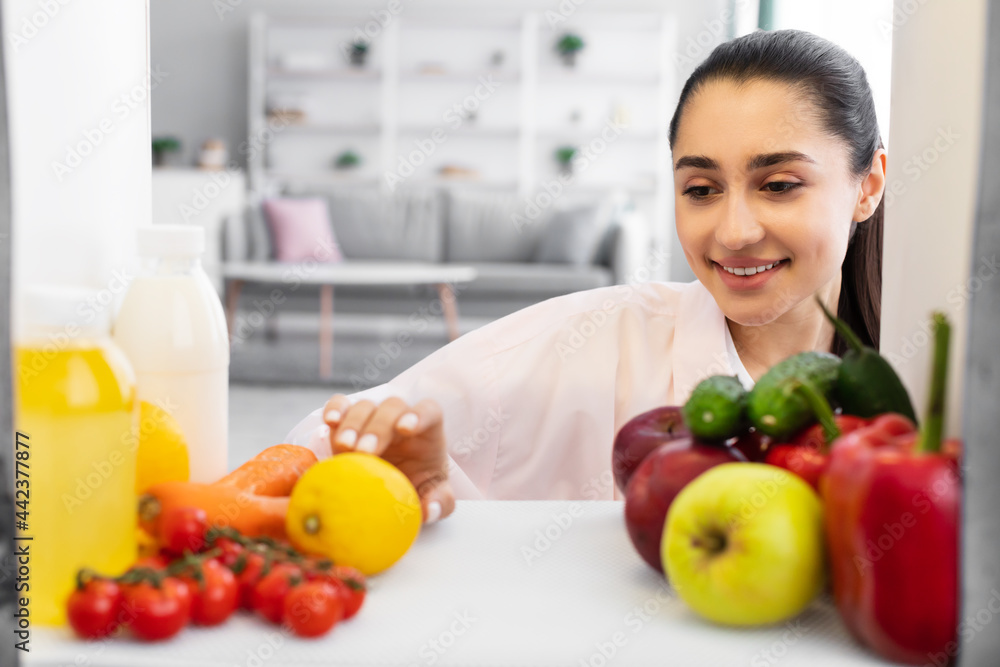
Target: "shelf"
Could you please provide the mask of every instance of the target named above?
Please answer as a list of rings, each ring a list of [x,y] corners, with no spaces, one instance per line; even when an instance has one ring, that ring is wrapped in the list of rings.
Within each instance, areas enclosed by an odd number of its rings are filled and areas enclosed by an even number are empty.
[[[379,180],[378,176],[362,175],[336,172],[331,170],[293,171],[287,171],[268,169],[265,173],[266,178],[287,181],[303,181],[345,184],[361,184],[372,185],[377,184]]]
[[[273,80],[326,80],[375,82],[381,80],[381,70],[343,68],[308,70],[292,70],[281,68],[273,67],[268,69],[267,76]]]
[[[498,138],[513,138],[519,136],[521,130],[515,127],[511,128],[471,126],[464,124],[457,129],[447,125],[424,125],[404,126],[399,128],[399,134],[411,135],[416,134],[430,136],[435,130],[441,130],[447,137],[462,136],[493,137]]]
[[[548,141],[586,142],[596,138],[600,138],[605,126],[595,128],[563,130],[539,130],[537,137]],[[633,141],[654,142],[661,138],[666,138],[666,134],[647,129],[639,130],[630,130],[626,128],[613,141]]]
[[[439,73],[412,71],[400,73],[400,81],[407,83],[465,83],[477,81],[481,78],[489,78],[494,81],[502,83],[516,83],[521,81],[521,75],[517,72],[512,72],[486,70],[470,72],[443,72]]]
[[[538,78],[539,84],[576,84],[599,85],[605,86],[610,85],[640,85],[657,86],[661,84],[661,77],[657,74],[648,74],[638,75],[634,74],[622,75],[583,72],[567,68],[565,70],[551,69],[540,71]]]
[[[486,189],[509,190],[516,190],[519,184],[515,181],[496,181],[472,177],[456,177],[452,178],[442,177],[437,177],[433,178],[408,179],[405,184],[420,187],[469,187]]]
[[[342,134],[377,134],[381,132],[381,127],[377,125],[324,124],[318,123],[316,124],[289,124],[282,128],[282,132],[303,133]]]

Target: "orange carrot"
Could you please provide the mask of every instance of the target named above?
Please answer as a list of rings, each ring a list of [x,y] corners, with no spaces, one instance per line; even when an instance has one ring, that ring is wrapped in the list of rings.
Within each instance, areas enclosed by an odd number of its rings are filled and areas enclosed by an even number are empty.
[[[317,462],[315,454],[308,448],[287,444],[281,444],[267,448],[229,474],[217,481],[218,485],[233,486],[254,494],[266,496],[289,496],[294,485],[308,467]]]
[[[214,483],[166,482],[150,486],[139,500],[139,523],[150,535],[159,536],[158,526],[160,517],[176,508],[197,507],[205,510],[211,526],[232,527],[247,536],[285,537],[285,522],[291,489],[304,471],[317,460],[314,453],[307,448],[283,444],[266,449],[231,473]]]

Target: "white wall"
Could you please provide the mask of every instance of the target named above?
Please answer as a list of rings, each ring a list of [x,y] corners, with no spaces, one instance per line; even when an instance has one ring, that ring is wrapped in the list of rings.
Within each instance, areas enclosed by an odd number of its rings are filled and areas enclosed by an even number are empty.
[[[984,69],[986,0],[952,0],[947,3],[897,0],[893,50],[892,121],[892,151],[888,160],[881,347],[901,375],[921,413],[924,406],[929,373],[930,343],[928,320],[932,310],[944,310],[953,324],[948,403],[948,432],[959,436],[969,297],[977,285],[969,279],[971,269],[984,271],[987,281],[997,273],[992,258],[971,256],[980,155]]]
[[[135,0],[89,0],[85,2],[12,0],[3,3],[8,84],[13,210],[13,276],[15,291],[29,283],[68,283],[120,292],[114,273],[128,268],[133,260],[134,227],[150,220],[150,139],[147,79],[148,4]]]

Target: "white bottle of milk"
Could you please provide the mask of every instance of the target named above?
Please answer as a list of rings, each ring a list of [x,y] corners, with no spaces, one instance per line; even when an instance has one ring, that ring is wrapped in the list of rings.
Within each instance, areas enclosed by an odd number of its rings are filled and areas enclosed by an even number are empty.
[[[170,412],[182,430],[188,443],[191,481],[208,482],[217,480],[227,473],[228,403],[228,372],[230,353],[226,320],[219,297],[201,266],[201,257],[205,245],[204,228],[195,226],[161,224],[142,228],[138,231],[138,248],[143,267],[127,291],[114,327],[114,339],[127,355],[135,370],[138,399],[156,404]]]

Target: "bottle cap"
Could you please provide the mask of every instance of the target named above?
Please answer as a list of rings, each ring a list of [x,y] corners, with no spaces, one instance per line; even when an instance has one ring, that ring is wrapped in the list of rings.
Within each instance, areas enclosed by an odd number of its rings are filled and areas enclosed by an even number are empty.
[[[109,335],[112,305],[110,296],[103,304],[99,291],[68,285],[32,285],[21,289],[19,331],[22,338],[47,333],[65,333],[70,339],[79,336],[104,336]]]
[[[187,257],[198,257],[205,251],[205,233],[203,227],[192,225],[157,224],[138,228],[138,252],[140,257],[182,258]]]

